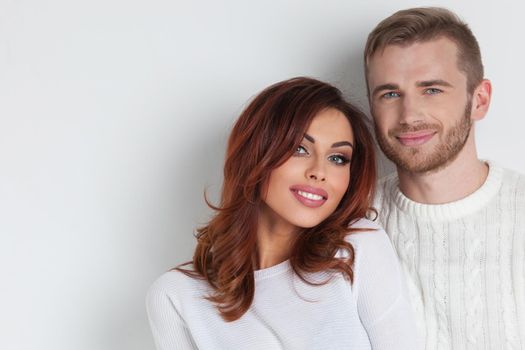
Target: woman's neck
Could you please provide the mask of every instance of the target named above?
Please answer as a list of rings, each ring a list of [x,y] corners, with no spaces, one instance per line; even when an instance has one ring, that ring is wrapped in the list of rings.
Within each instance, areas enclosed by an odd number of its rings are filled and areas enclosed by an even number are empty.
[[[297,227],[287,222],[281,218],[276,218],[266,213],[261,213],[258,221],[257,244],[257,269],[264,269],[278,264],[290,258],[291,251],[298,229]]]

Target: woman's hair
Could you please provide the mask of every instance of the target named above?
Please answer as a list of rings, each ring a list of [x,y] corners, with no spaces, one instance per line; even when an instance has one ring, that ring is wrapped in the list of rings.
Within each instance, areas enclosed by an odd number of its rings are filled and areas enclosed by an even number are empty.
[[[371,135],[367,127],[367,118],[361,111],[345,101],[338,89],[326,83],[311,78],[299,77],[273,84],[256,96],[242,113],[234,126],[229,138],[224,169],[224,180],[220,204],[216,207],[207,202],[217,213],[207,225],[197,230],[197,245],[190,270],[179,267],[177,269],[193,277],[205,279],[214,290],[207,298],[216,304],[221,315],[227,321],[237,320],[247,311],[253,301],[255,285],[254,272],[257,262],[257,212],[262,203],[262,190],[272,171],[290,158],[301,142],[313,118],[327,107],[337,109],[347,117],[352,127],[355,143],[350,168],[350,182],[347,190],[335,211],[317,226],[303,229],[296,237],[291,250],[290,264],[295,272],[307,283],[314,284],[306,280],[304,274],[327,270],[338,271],[353,282],[354,249],[345,238],[351,230],[348,226],[358,219],[366,216],[371,204],[376,178],[374,146]],[[339,249],[347,252],[344,258],[335,257]]]

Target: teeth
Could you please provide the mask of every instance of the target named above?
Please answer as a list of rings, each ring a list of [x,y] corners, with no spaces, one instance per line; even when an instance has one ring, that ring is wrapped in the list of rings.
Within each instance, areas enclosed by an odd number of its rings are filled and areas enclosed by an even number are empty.
[[[313,200],[322,200],[323,198],[322,196],[315,194],[307,192],[299,191],[297,191],[298,194],[308,199]]]

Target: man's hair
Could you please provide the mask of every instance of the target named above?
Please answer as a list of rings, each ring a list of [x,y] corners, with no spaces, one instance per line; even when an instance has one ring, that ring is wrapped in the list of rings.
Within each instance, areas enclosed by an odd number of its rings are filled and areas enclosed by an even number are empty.
[[[484,76],[483,67],[479,45],[467,24],[460,19],[457,15],[447,9],[436,7],[427,7],[423,8],[413,8],[399,11],[380,22],[369,35],[367,41],[364,52],[365,74],[368,83],[368,67],[369,61],[374,54],[383,50],[390,45],[406,46],[418,42],[425,42],[442,37],[446,37],[454,42],[458,49],[458,68],[466,74],[467,80],[467,93],[472,94],[474,90],[481,82]]]

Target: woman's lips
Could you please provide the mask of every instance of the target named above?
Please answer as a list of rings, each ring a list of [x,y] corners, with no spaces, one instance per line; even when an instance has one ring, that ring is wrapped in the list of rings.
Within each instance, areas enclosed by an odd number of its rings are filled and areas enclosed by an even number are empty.
[[[436,133],[436,131],[432,130],[428,131],[423,131],[411,133],[407,133],[401,134],[395,137],[399,140],[399,142],[405,146],[418,146],[423,144],[429,141]]]
[[[297,185],[293,185],[290,189],[292,193],[299,202],[308,207],[314,208],[319,207],[325,203],[328,197],[328,193],[322,189],[309,186]]]

